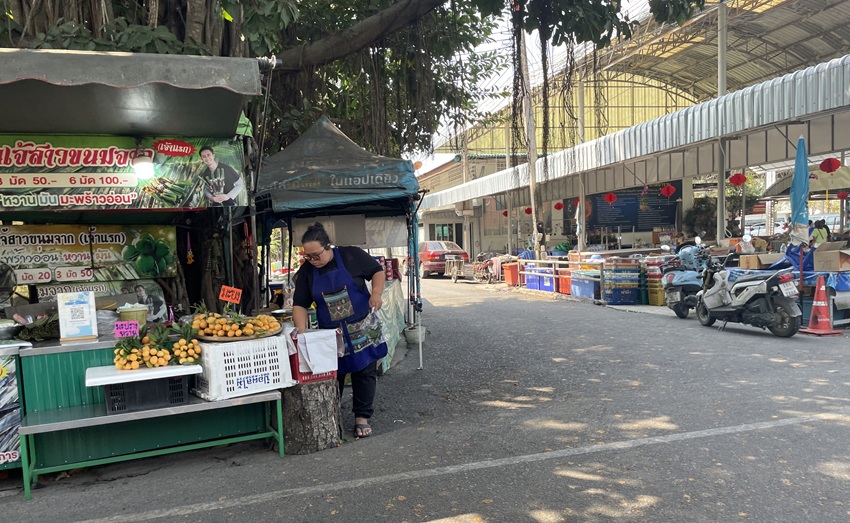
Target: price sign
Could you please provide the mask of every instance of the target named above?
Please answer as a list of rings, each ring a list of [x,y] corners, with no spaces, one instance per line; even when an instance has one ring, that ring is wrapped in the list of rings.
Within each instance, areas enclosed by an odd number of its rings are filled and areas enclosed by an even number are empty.
[[[222,286],[219,297],[220,300],[228,302],[237,304],[241,302],[241,296],[243,290],[227,286]]]
[[[116,338],[120,338],[138,336],[139,332],[139,325],[137,321],[117,321],[114,325],[114,334]]]

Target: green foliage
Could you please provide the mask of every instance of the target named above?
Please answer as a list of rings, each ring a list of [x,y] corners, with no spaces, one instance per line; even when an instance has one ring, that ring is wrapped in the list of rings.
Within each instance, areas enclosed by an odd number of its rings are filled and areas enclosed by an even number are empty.
[[[30,48],[39,49],[64,49],[94,51],[117,51],[168,54],[183,54],[206,55],[210,54],[207,48],[192,41],[188,43],[181,42],[175,35],[164,26],[153,28],[147,26],[129,23],[125,18],[119,17],[103,27],[103,37],[95,38],[91,31],[84,25],[71,21],[60,20],[46,31],[37,34],[27,42]]]
[[[227,0],[222,2],[222,15],[226,21],[233,22],[233,17],[227,13],[243,11],[244,18],[241,24],[242,36],[248,41],[254,53],[259,56],[265,56],[283,51],[285,43],[284,39],[285,29],[298,20],[300,15],[296,2],[273,0],[258,0],[247,2],[236,0]]]

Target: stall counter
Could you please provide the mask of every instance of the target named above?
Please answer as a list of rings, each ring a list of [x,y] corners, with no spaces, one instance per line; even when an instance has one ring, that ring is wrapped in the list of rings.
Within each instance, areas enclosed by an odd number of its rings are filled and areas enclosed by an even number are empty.
[[[258,433],[266,430],[267,422],[264,404],[249,404],[226,408],[227,412],[213,411],[193,412],[172,417],[133,421],[112,425],[94,426],[41,434],[32,435],[34,450],[33,463],[37,469],[47,469],[68,463],[89,461],[185,444]],[[82,406],[105,407],[102,387],[86,387],[85,378],[87,368],[112,365],[114,340],[101,340],[93,342],[67,344],[43,343],[19,351],[22,414],[43,413]]]

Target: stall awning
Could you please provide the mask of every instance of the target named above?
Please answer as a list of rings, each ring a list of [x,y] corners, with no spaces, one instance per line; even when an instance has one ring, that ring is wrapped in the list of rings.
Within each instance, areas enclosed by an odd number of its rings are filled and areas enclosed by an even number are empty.
[[[238,58],[48,50],[0,49],[0,134],[102,134],[140,136],[156,136],[160,135],[226,137],[235,134],[245,96],[260,95],[261,87],[258,60],[251,58]]]
[[[258,193],[270,206],[275,213],[286,213],[293,214],[342,206],[346,207],[349,213],[363,212],[368,214],[368,207],[381,207],[389,202],[404,201],[406,206],[410,198],[416,197],[419,189],[412,163],[407,160],[385,157],[370,153],[349,139],[327,117],[323,116],[313,125],[282,151],[268,158],[261,170],[258,182]]]

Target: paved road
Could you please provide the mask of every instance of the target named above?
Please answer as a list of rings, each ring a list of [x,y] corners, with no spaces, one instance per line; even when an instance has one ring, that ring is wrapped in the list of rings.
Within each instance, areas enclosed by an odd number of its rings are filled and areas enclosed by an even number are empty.
[[[28,503],[6,482],[0,498],[2,521],[198,521],[574,522],[727,522],[826,522],[850,520],[850,451],[847,444],[850,425],[850,372],[847,337],[780,339],[755,328],[731,325],[724,332],[700,326],[695,319],[679,320],[659,306],[650,313],[619,310],[534,292],[437,278],[424,281],[426,339],[423,370],[414,349],[380,380],[373,438],[349,440],[336,449],[281,460],[257,442],[87,469],[59,481],[48,479]]]

